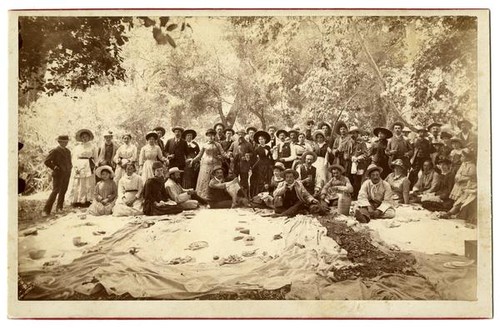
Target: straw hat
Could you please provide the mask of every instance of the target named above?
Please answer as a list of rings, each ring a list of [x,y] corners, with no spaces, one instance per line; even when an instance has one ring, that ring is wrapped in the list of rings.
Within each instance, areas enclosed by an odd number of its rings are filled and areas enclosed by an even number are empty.
[[[463,119],[463,120],[458,121],[458,126],[459,126],[463,123],[467,124],[469,127],[470,128],[472,127],[472,123],[468,120],[467,119]]]
[[[317,158],[317,154],[311,151],[307,151],[303,153],[301,157],[301,161],[304,163],[305,163],[305,159],[307,155],[312,155],[313,157],[313,163],[316,162]]]
[[[403,170],[407,170],[407,169],[404,163],[401,159],[397,159],[393,161],[392,161],[390,165],[391,168],[393,168],[397,166],[403,169]]]
[[[112,131],[108,131],[108,132],[104,134],[104,137],[113,137],[113,132]]]
[[[113,178],[114,174],[113,170],[110,166],[106,165],[98,167],[95,171],[95,173],[98,178],[102,178],[102,172],[104,171],[108,171],[110,173],[110,177]]]
[[[280,134],[283,133],[284,133],[287,138],[289,135],[290,134],[286,131],[287,130],[281,129],[279,130],[275,133],[276,138],[277,136],[278,138]]]
[[[254,130],[252,131],[257,132],[257,128],[256,128],[252,126],[251,126],[246,129],[246,133],[248,134],[250,130]]]
[[[322,135],[325,139],[326,138],[324,132],[321,130],[317,130],[313,132],[312,135],[313,139],[316,140],[316,138],[318,135]]]
[[[345,168],[343,166],[336,164],[331,165],[328,169],[329,173],[330,172],[334,169],[338,169],[341,173],[342,175],[345,171]]]
[[[292,169],[286,169],[283,174],[283,178],[284,176],[285,178],[286,174],[291,173],[293,174],[295,179],[297,179],[299,177],[299,173],[296,171]]]
[[[147,133],[145,137],[146,137],[146,140],[148,140],[152,137],[153,137],[157,140],[159,137],[157,133],[153,131],[151,131]]]
[[[171,129],[174,134],[176,130],[180,130],[182,135],[183,131],[184,133],[184,128],[183,128],[179,126],[176,126]]]
[[[397,121],[393,123],[392,126],[392,130],[394,130],[394,128],[396,125],[401,127],[403,131],[405,127],[406,128],[404,124],[401,122]]]
[[[168,175],[170,175],[176,173],[181,173],[185,171],[181,170],[177,167],[173,167],[168,170]]]
[[[286,169],[283,163],[281,162],[276,162],[274,165],[273,169],[279,169],[283,171],[286,170]]]
[[[350,126],[348,133],[350,134],[355,132],[360,133],[360,129],[356,126],[352,126],[351,128]]]
[[[366,171],[366,175],[368,176],[372,173],[371,172],[376,170],[380,172],[380,174],[383,170],[384,169],[374,164],[370,164],[367,169]]]
[[[81,129],[76,132],[75,137],[76,141],[81,142],[81,136],[83,133],[87,133],[89,136],[90,137],[89,140],[93,140],[94,138],[94,136],[92,132],[88,129]]]
[[[61,135],[59,136],[58,136],[56,140],[59,141],[69,141],[69,136],[67,135]]]
[[[217,165],[212,169],[211,174],[214,175],[217,170],[223,170],[222,166],[218,165]]]

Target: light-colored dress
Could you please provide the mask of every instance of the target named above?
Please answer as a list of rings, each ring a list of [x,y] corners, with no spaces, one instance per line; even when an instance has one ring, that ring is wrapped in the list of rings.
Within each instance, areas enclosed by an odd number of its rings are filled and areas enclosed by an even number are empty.
[[[327,152],[328,146],[326,142],[321,144],[315,144],[314,148],[314,152],[315,152],[317,156],[317,160],[312,164],[316,169],[316,189],[321,190],[327,182],[328,178],[327,170],[328,166],[327,158]]]
[[[95,182],[95,176],[91,169],[89,159],[91,158],[96,164],[98,156],[98,151],[96,146],[90,142],[86,142],[76,146],[73,152],[73,157],[72,161],[73,165],[72,172],[72,187],[70,199],[72,203],[84,203],[93,201],[93,197]]]
[[[116,184],[113,180],[109,179],[107,180],[98,182],[95,187],[94,192],[94,200],[88,210],[88,214],[95,216],[110,215],[111,213],[117,197],[117,188]],[[108,203],[105,205],[100,202],[103,199],[107,199]]]
[[[116,167],[114,180],[118,184],[121,178],[125,172],[125,166],[129,163],[133,163],[137,161],[137,146],[130,144],[129,145],[123,144],[118,149],[113,160],[117,165]]]
[[[219,156],[225,156],[226,154],[223,149],[219,142],[208,142],[202,146],[199,154],[192,161],[200,161],[200,168],[197,182],[196,187],[197,194],[202,198],[207,199],[208,197],[209,184],[211,177],[212,170],[216,166],[220,166],[222,162]]]
[[[159,159],[163,161],[163,157],[162,152],[160,146],[156,145],[150,146],[152,145],[146,144],[141,150],[139,158],[139,165],[142,166],[142,171],[141,176],[144,183],[148,179],[154,177],[154,173],[152,167],[153,163]]]
[[[133,216],[142,215],[143,213],[142,209],[143,205],[142,194],[141,198],[135,199],[135,200],[131,207],[126,204],[128,202],[134,200],[135,196],[142,193],[144,183],[141,177],[138,174],[134,173],[131,175],[124,175],[120,180],[118,184],[118,197],[115,205],[112,210],[113,216],[117,217],[124,216]]]
[[[404,195],[406,194],[408,201],[409,201],[410,182],[408,178],[404,175],[400,175],[398,176],[393,172],[386,177],[385,181],[387,181],[391,187],[393,194],[393,200],[399,203],[405,203],[405,199]]]

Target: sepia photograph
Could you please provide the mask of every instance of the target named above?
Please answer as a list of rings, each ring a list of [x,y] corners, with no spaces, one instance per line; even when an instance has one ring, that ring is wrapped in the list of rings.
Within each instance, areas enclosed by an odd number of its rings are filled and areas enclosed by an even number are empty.
[[[276,317],[348,318],[467,317],[492,317],[490,83],[489,10],[139,10],[9,11],[9,37],[10,171],[9,190],[9,316],[22,318],[95,317],[271,318]]]

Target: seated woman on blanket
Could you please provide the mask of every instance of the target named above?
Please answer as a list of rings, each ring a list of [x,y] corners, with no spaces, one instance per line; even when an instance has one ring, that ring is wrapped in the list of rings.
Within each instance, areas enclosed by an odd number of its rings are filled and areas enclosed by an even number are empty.
[[[453,205],[454,201],[450,198],[450,194],[453,188],[455,180],[455,175],[452,168],[452,162],[448,159],[443,159],[438,162],[438,164],[440,167],[441,171],[439,188],[437,192],[433,194],[422,197],[422,207],[430,211],[446,211],[450,210]]]
[[[148,179],[144,186],[144,202],[143,211],[145,215],[150,216],[182,213],[183,209],[170,199],[164,185],[163,170],[163,163],[157,161],[152,164],[152,169],[154,177]]]
[[[410,204],[410,182],[407,176],[407,168],[405,164],[402,159],[397,159],[391,162],[391,166],[394,171],[387,176],[385,180],[391,187],[393,194],[393,198],[397,203],[402,204]]]
[[[260,193],[253,197],[251,202],[251,206],[254,207],[270,208],[274,208],[273,195],[274,190],[277,188],[278,184],[284,180],[283,173],[286,169],[283,163],[279,162],[275,162],[273,169],[273,175],[270,182],[268,191]]]
[[[142,202],[143,182],[142,177],[136,173],[136,167],[134,163],[129,163],[123,167],[125,167],[125,175],[122,176],[118,183],[118,198],[114,207],[113,208],[113,216],[117,217],[124,216],[135,216],[143,214],[142,210],[143,200]]]
[[[420,203],[425,195],[430,194],[436,193],[438,191],[440,183],[440,175],[434,170],[434,166],[431,160],[428,159],[423,162],[421,174],[418,179],[411,192],[410,193],[410,201]]]
[[[88,210],[88,214],[95,216],[110,215],[111,213],[117,197],[117,188],[116,184],[112,179],[113,175],[113,171],[111,167],[107,165],[96,168],[95,175],[101,179],[96,185],[94,189],[94,199],[91,205]]]

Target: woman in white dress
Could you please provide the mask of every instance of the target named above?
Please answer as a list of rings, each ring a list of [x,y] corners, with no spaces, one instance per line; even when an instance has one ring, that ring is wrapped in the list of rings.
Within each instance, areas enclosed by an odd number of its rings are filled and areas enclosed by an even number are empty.
[[[195,190],[200,197],[206,199],[208,198],[208,186],[211,178],[211,174],[215,166],[221,166],[222,162],[222,158],[226,156],[221,144],[215,141],[216,131],[210,128],[206,133],[208,139],[207,143],[203,145],[198,155],[187,162],[188,166],[194,165],[194,162],[200,161],[200,168],[197,182]]]
[[[114,217],[127,216],[135,216],[143,214],[142,208],[143,206],[142,193],[144,184],[141,176],[135,173],[136,167],[134,163],[130,163],[125,166],[126,174],[122,176],[118,184],[118,197],[112,212]]]
[[[146,134],[147,144],[143,147],[140,152],[139,159],[140,171],[143,182],[145,182],[150,178],[154,178],[154,173],[152,167],[153,163],[158,160],[163,162],[166,160],[163,156],[160,146],[157,144],[158,134],[155,132],[150,132]]]
[[[131,140],[132,138],[130,134],[125,134],[122,138],[124,143],[118,148],[113,161],[117,164],[115,172],[115,176],[114,181],[118,184],[125,171],[125,167],[130,163],[135,163],[137,160],[137,147],[131,144]]]
[[[317,160],[312,164],[316,169],[316,188],[321,190],[326,183],[328,179],[327,175],[327,171],[328,163],[326,158],[328,151],[328,146],[326,142],[326,138],[325,133],[321,130],[317,130],[311,135],[315,141],[313,148],[314,153],[317,155]]]
[[[72,183],[72,187],[70,200],[71,200],[73,206],[81,207],[82,206],[90,206],[93,196],[95,184],[95,176],[94,171],[98,156],[98,151],[96,146],[91,142],[94,138],[93,133],[87,129],[81,129],[76,134],[75,140],[82,143],[75,147],[73,154]]]

